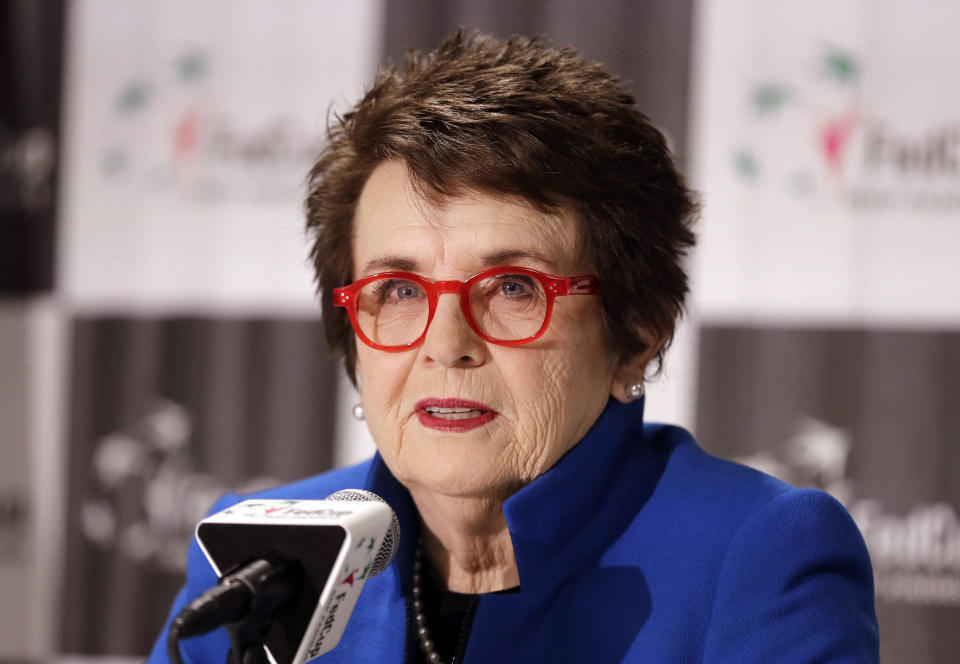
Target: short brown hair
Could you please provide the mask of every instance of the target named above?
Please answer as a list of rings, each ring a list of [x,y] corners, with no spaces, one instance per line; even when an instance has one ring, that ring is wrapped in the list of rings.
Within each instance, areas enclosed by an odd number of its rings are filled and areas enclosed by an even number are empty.
[[[695,240],[691,229],[698,205],[677,169],[663,136],[640,111],[619,80],[567,47],[551,48],[540,38],[515,37],[505,41],[461,30],[446,38],[432,53],[409,53],[403,68],[386,67],[379,72],[372,86],[353,108],[328,125],[328,142],[309,173],[306,205],[307,231],[314,237],[311,254],[321,298],[327,341],[332,351],[343,353],[346,371],[355,384],[355,338],[345,311],[333,305],[331,290],[352,281],[352,224],[356,203],[371,172],[386,159],[404,161],[419,192],[435,201],[467,190],[521,198],[542,211],[568,206],[578,221],[582,250],[600,277],[607,342],[623,361],[647,350],[641,330],[665,342],[656,355],[658,367],[682,310],[688,287],[682,259]]]

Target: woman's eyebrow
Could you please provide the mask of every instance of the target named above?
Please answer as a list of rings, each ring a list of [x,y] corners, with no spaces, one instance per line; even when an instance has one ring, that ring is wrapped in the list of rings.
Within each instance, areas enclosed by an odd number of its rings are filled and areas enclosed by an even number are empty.
[[[511,263],[519,259],[532,259],[547,264],[552,263],[543,254],[534,250],[527,250],[511,249],[490,253],[482,256],[481,261],[484,266],[497,266]]]
[[[360,274],[370,274],[383,271],[405,271],[416,272],[418,264],[417,261],[409,257],[397,256],[386,256],[370,260],[364,264]]]
[[[535,250],[509,249],[489,253],[481,256],[481,264],[485,267],[491,267],[509,264],[519,259],[531,259],[548,265],[553,263],[543,254]],[[403,256],[390,255],[373,259],[365,263],[360,273],[364,275],[385,271],[404,271],[417,272],[419,264],[415,259]]]

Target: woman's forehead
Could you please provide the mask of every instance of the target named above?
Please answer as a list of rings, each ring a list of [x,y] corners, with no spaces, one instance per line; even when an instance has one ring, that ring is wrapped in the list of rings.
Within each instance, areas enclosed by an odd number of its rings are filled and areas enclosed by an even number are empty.
[[[563,208],[546,213],[519,199],[470,192],[436,201],[428,201],[418,194],[402,164],[387,161],[371,174],[358,202],[353,229],[354,264],[359,268],[355,277],[385,268],[400,269],[402,263],[417,263],[417,270],[426,270],[439,263],[470,263],[468,270],[498,264],[535,262],[543,267],[567,268],[567,264],[576,258],[576,227],[572,214]]]

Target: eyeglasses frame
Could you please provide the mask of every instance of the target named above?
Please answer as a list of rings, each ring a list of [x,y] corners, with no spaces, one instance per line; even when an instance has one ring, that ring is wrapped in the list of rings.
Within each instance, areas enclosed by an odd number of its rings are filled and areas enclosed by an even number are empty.
[[[333,304],[346,309],[355,333],[368,347],[387,352],[404,352],[421,344],[429,329],[436,311],[440,294],[458,294],[462,313],[472,330],[484,341],[502,346],[519,346],[533,342],[543,335],[551,322],[554,299],[558,296],[600,294],[597,275],[585,275],[570,277],[556,277],[528,268],[516,266],[500,266],[484,270],[463,281],[455,280],[432,280],[412,272],[400,271],[390,271],[373,274],[347,285],[332,290]],[[547,298],[544,322],[534,335],[519,340],[501,340],[492,338],[481,331],[470,309],[469,292],[475,282],[497,274],[522,274],[537,279],[543,287]],[[428,316],[422,335],[408,344],[387,346],[375,343],[364,334],[357,321],[358,293],[368,283],[385,278],[409,280],[423,287],[428,299]]]

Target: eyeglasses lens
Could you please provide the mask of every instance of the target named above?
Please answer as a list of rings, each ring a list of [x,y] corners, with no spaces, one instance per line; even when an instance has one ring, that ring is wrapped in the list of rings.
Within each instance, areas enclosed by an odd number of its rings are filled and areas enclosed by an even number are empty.
[[[387,346],[399,346],[415,341],[423,332],[428,321],[429,306],[427,293],[419,283],[407,280],[386,278],[368,283],[360,291],[357,306],[357,321],[364,334],[376,344]]]
[[[547,298],[542,285],[538,280],[528,275],[520,274],[497,274],[475,282],[470,291],[470,309],[479,328],[488,336],[497,340],[512,341],[531,337],[539,331],[546,317]]]

